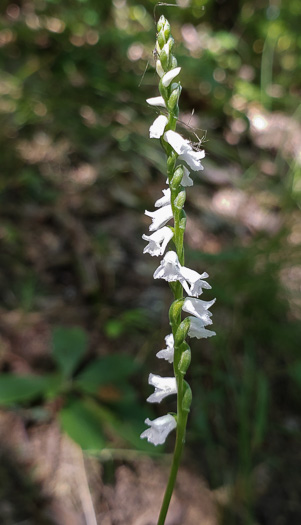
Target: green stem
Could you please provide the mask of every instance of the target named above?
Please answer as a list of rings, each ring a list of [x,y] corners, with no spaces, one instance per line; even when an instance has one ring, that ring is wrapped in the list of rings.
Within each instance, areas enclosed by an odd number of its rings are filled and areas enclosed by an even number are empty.
[[[179,369],[179,364],[181,357],[181,347],[175,345],[174,350],[174,361],[173,365],[175,378],[177,383],[177,424],[175,448],[169,477],[159,516],[157,525],[164,525],[175,484],[185,439],[187,421],[189,410],[185,405],[183,410],[183,401],[185,392],[184,377],[183,373]],[[183,241],[185,225],[185,215],[183,211],[175,200],[181,189],[180,185],[177,189],[171,187],[171,203],[174,219],[174,235],[173,239],[180,264],[184,266],[184,254]],[[166,107],[168,110],[168,120],[165,130],[170,130],[175,131],[179,112],[178,103],[178,98],[181,91],[180,86],[173,88],[173,84],[166,88],[161,81],[159,85],[160,94],[164,99]],[[166,72],[172,68],[174,57],[167,59],[166,52],[163,46],[169,37],[170,31],[170,27],[162,16],[158,24],[157,45],[161,51],[160,53],[161,64]],[[170,185],[175,169],[176,161],[178,156],[170,145],[161,136],[161,143],[167,155],[167,173]],[[178,281],[171,285],[173,291],[175,300],[183,299],[183,288],[180,282]],[[174,339],[179,326],[181,322],[181,310],[171,322]]]
[[[164,525],[174,488],[175,484],[185,439],[188,411],[184,411],[182,407],[184,379],[182,373],[179,372],[178,365],[180,360],[181,354],[180,348],[175,346],[174,353],[174,373],[177,383],[177,426],[175,447],[173,457],[171,468],[167,485],[163,500],[157,525]],[[174,218],[174,241],[177,254],[181,263],[184,264],[183,233],[180,227],[180,215],[174,204],[174,200],[177,195],[172,195],[171,202]],[[177,281],[174,291],[174,298],[175,300],[183,298],[183,289],[181,283]],[[174,338],[178,327],[181,322],[181,312],[178,318],[172,327]],[[170,179],[174,168],[174,166],[170,173],[168,174]]]
[[[177,433],[175,446],[172,464],[170,472],[169,478],[164,497],[162,504],[160,513],[157,525],[164,525],[170,502],[174,488],[178,470],[182,453],[183,447],[185,440],[185,435],[187,419],[188,413],[181,411],[178,415]],[[178,402],[182,400],[178,394]],[[183,385],[183,378],[182,383]]]

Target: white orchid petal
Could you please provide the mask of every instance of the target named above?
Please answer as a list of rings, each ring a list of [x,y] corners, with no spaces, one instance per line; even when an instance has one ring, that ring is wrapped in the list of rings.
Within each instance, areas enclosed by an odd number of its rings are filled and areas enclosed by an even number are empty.
[[[165,342],[168,348],[173,348],[174,346],[174,337],[172,333],[170,334],[168,334],[165,338]]]
[[[159,115],[161,116],[158,116],[150,127],[149,131],[150,135],[150,138],[158,138],[158,139],[164,134],[164,130],[166,125],[168,121],[167,117],[163,115]]]
[[[159,266],[155,271],[153,275],[154,279],[163,279],[169,282],[174,282],[181,279],[181,275],[180,270],[181,270],[181,266],[179,262],[177,254],[173,251],[168,251],[165,255]]]
[[[175,151],[178,155],[179,155],[187,151],[187,149],[192,149],[188,140],[184,139],[180,134],[172,130],[167,130],[164,135],[164,138],[170,145]]]
[[[195,298],[187,297],[184,302],[182,309],[183,311],[193,315],[202,321],[204,326],[212,324],[210,317],[212,316],[212,313],[207,310],[214,304],[215,300],[211,301],[203,301]]]
[[[188,295],[192,296],[197,297],[202,294],[203,290],[201,289],[211,289],[211,285],[202,279],[207,279],[208,275],[206,272],[202,274],[183,266],[181,269],[181,275],[182,279],[181,282],[184,288]],[[188,283],[190,286],[189,288]]]
[[[163,349],[156,353],[156,357],[157,357],[160,359],[164,359],[170,363],[170,364],[173,363],[174,355],[174,351],[170,349]]]
[[[167,223],[173,216],[172,208],[171,205],[166,205],[168,206],[164,206],[153,212],[148,212],[150,211],[145,210],[145,215],[146,215],[152,218],[152,223],[149,227],[150,232],[151,231],[155,231],[159,229]]]
[[[204,168],[201,163],[199,159],[204,157],[205,155],[202,149],[202,152],[196,152],[192,150],[189,150],[185,151],[179,155],[179,159],[182,160],[187,163],[190,168],[194,171],[202,171]],[[202,156],[199,155],[202,153]]]
[[[162,96],[157,96],[159,97],[153,97],[146,100],[147,103],[152,106],[164,107],[164,108],[166,107],[165,102]]]
[[[205,156],[205,152],[204,150],[201,150],[197,151],[193,151],[193,157],[198,160],[203,159]]]
[[[160,350],[156,355],[158,358],[167,360],[170,363],[172,363],[174,358],[174,338],[172,333],[165,337],[165,341],[168,348]]]
[[[177,67],[167,72],[162,78],[162,83],[164,87],[168,87],[174,78],[180,73],[181,69],[181,67]]]
[[[155,420],[151,421],[148,417],[145,421],[146,424],[151,427],[147,429],[140,435],[141,439],[146,438],[148,442],[154,444],[155,446],[163,444],[170,432],[176,428],[177,424],[176,419],[170,414],[168,414],[155,419]]]
[[[188,335],[191,337],[195,337],[199,339],[202,338],[207,338],[215,335],[217,334],[213,331],[205,329],[203,323],[200,319],[193,317],[187,317],[190,321],[190,326],[188,331]]]
[[[163,197],[162,197],[155,202],[154,206],[157,207],[165,206],[166,205],[171,204],[171,192],[170,188],[168,188],[162,190],[163,194]]]
[[[177,385],[175,377],[162,377],[158,375],[150,374],[148,379],[149,384],[155,387],[155,392],[148,397],[147,401],[151,403],[160,403],[163,399],[169,395],[177,393]]]
[[[184,188],[185,187],[193,186],[193,181],[190,177],[190,174],[188,169],[184,166],[182,166],[183,168],[184,173],[182,179],[181,184]]]
[[[152,256],[160,256],[164,254],[166,247],[168,243],[174,235],[172,230],[166,226],[156,231],[152,234],[148,236],[144,234],[142,237],[144,240],[149,241],[149,244],[144,248],[143,253],[148,253]]]

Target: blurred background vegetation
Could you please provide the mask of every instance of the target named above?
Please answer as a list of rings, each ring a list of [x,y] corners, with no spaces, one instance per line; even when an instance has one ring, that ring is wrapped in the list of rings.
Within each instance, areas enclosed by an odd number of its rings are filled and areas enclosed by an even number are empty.
[[[172,297],[166,283],[151,280],[158,261],[141,254],[149,221],[143,214],[160,195],[165,183],[165,159],[158,142],[148,139],[148,128],[156,114],[144,101],[158,92],[153,56],[155,33],[154,0],[65,0],[2,0],[0,18],[0,199],[1,203],[0,248],[1,335],[0,352],[1,455],[12,439],[17,419],[29,441],[40,428],[39,441],[56,424],[86,451],[92,452],[100,460],[111,458],[103,472],[113,484],[115,466],[143,453],[153,455],[159,451],[138,440],[146,418],[161,415],[174,408],[172,400],[159,407],[146,407],[148,372],[169,375],[169,365],[156,361],[155,352],[164,347],[164,336],[169,332],[167,311]],[[193,359],[188,378],[194,394],[183,464],[205,479],[220,507],[219,524],[289,525],[301,522],[300,436],[301,340],[301,233],[300,210],[301,184],[301,71],[300,0],[178,0],[176,8],[156,6],[155,18],[164,13],[171,22],[183,87],[179,131],[196,143],[201,141],[206,150],[205,169],[187,196],[186,264],[201,272],[208,271],[213,289],[204,299],[218,298],[213,310],[216,338],[192,344]],[[4,525],[51,522],[36,512],[37,486],[17,492],[10,476],[22,487],[17,471],[5,468],[5,461],[0,470],[0,499]],[[16,431],[16,447],[22,450],[23,437]],[[164,451],[172,451],[172,438]]]

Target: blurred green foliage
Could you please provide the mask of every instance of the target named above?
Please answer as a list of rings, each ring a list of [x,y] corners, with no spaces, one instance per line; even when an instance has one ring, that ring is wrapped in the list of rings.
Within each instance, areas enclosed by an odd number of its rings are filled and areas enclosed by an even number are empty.
[[[88,360],[84,331],[55,329],[52,358],[43,375],[17,376],[3,366],[0,387],[2,405],[25,403],[34,411],[40,401],[58,396],[64,401],[59,413],[63,428],[86,450],[107,446],[105,425],[116,434],[135,447],[139,445],[139,426],[145,417],[137,402],[128,377],[136,372],[133,356],[143,365],[137,385],[143,401],[148,391],[145,380],[149,371],[168,375],[168,368],[160,370],[154,355],[168,332],[167,311],[171,299],[166,286],[150,281],[156,262],[142,255],[143,210],[150,207],[164,185],[165,159],[155,141],[148,140],[148,129],[155,113],[144,100],[157,94],[157,79],[153,66],[155,0],[8,1],[2,1],[0,19],[0,140],[1,156],[0,179],[1,226],[0,231],[0,288],[3,311],[41,312],[53,326],[69,319],[100,335]],[[231,487],[233,500],[228,501],[229,515],[225,512],[225,523],[299,523],[301,518],[299,465],[300,461],[300,214],[301,180],[300,155],[300,73],[301,67],[300,0],[285,2],[234,0],[193,0],[177,2],[185,8],[155,7],[155,18],[164,13],[171,21],[176,42],[175,53],[183,72],[179,130],[193,141],[202,141],[206,150],[205,171],[188,196],[187,264],[198,270],[208,270],[216,302],[213,313],[217,337],[200,345],[194,344],[190,380],[194,396],[187,441],[186,462],[198,463],[212,487]],[[48,373],[55,360],[57,372]],[[99,400],[99,388],[105,400]]]
[[[127,355],[117,354],[97,359],[85,366],[80,366],[87,351],[87,335],[80,327],[56,327],[53,332],[52,343],[52,357],[58,370],[42,376],[32,375],[0,374],[0,405],[13,408],[34,404],[28,410],[27,416],[37,421],[50,419],[54,415],[60,420],[63,430],[85,450],[97,454],[114,442],[112,435],[121,438],[122,443],[126,442],[139,449],[146,451],[151,451],[149,445],[138,438],[143,428],[143,417],[147,416],[148,412],[143,410],[138,404],[134,389],[130,386],[129,377],[136,373],[138,367],[135,361]],[[61,407],[56,413],[51,411],[57,406]],[[111,437],[104,437],[109,428]],[[132,418],[127,418],[130,412]]]

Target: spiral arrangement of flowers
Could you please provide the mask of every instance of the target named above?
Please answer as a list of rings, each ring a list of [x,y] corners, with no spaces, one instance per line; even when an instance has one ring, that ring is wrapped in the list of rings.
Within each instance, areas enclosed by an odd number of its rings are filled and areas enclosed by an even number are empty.
[[[163,196],[155,202],[155,211],[144,213],[153,220],[149,227],[150,235],[143,235],[143,239],[148,242],[144,249],[144,253],[148,253],[152,256],[164,256],[154,274],[154,279],[164,279],[169,283],[175,298],[169,310],[169,318],[172,332],[165,337],[166,347],[156,354],[159,359],[164,359],[173,365],[173,376],[163,377],[150,373],[148,383],[154,387],[154,392],[146,400],[151,403],[160,403],[165,397],[173,394],[177,394],[177,414],[167,414],[152,421],[147,418],[145,422],[149,427],[140,435],[155,445],[163,444],[171,431],[176,429],[176,441],[171,471],[159,518],[158,525],[164,524],[176,477],[185,437],[187,420],[192,398],[191,390],[184,378],[191,361],[191,352],[186,337],[207,338],[213,336],[215,332],[205,327],[212,324],[210,308],[216,300],[204,301],[199,298],[204,289],[212,289],[207,281],[208,273],[200,274],[184,265],[184,236],[186,224],[186,215],[184,209],[186,194],[185,188],[193,185],[193,180],[190,176],[190,170],[195,173],[204,170],[201,161],[205,155],[204,150],[196,150],[191,142],[175,131],[179,113],[179,99],[181,92],[181,83],[175,80],[180,74],[181,69],[172,53],[174,41],[171,35],[169,22],[162,15],[157,25],[156,54],[156,70],[160,78],[159,83],[160,96],[148,99],[147,104],[163,109],[150,128],[150,138],[159,139],[167,157],[167,188],[163,190]],[[167,246],[172,241],[175,249],[166,252]],[[182,312],[190,314],[182,319]],[[173,226],[167,225],[173,219]]]

